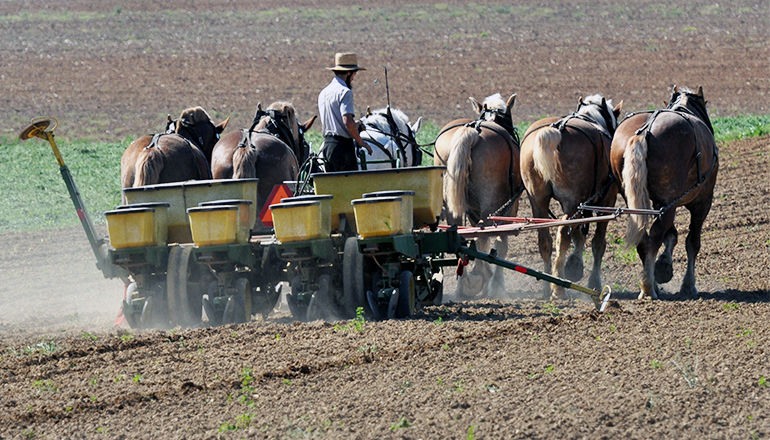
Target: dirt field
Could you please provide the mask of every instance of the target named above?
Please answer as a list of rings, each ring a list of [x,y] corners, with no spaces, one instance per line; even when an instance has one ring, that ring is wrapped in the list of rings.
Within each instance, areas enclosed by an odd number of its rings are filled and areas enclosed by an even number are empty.
[[[634,300],[641,265],[613,239],[604,262],[604,281],[618,294],[605,315],[592,314],[589,303],[564,300],[552,308],[536,298],[540,283],[516,273],[507,274],[508,299],[457,303],[450,293],[444,305],[423,310],[413,320],[363,323],[293,323],[285,305],[266,320],[212,329],[132,332],[111,328],[123,292],[120,281],[102,279],[80,228],[0,235],[0,438],[466,438],[768,438],[770,434],[770,286],[766,275],[770,254],[770,136],[720,145],[720,173],[696,271],[700,296],[676,295],[684,270],[688,214],[679,212],[680,243],[675,252],[675,278],[663,286],[669,294],[656,302]],[[232,116],[230,130],[249,124],[255,103],[291,99],[304,119],[312,114],[317,93],[329,80],[328,67],[336,50],[355,50],[369,70],[357,77],[356,101],[360,107],[385,105],[382,65],[388,65],[392,103],[413,117],[421,116],[438,124],[469,113],[466,97],[518,93],[515,121],[571,112],[578,97],[600,92],[634,112],[663,105],[672,85],[703,86],[712,117],[741,114],[767,114],[770,68],[768,4],[752,2],[599,2],[480,4],[395,1],[385,6],[339,6],[345,2],[301,1],[275,14],[252,10],[253,2],[110,2],[62,1],[49,4],[13,0],[0,3],[0,34],[2,135],[14,136],[32,116],[51,115],[62,121],[58,137],[112,139],[160,130],[165,115],[199,103],[220,120]],[[511,260],[540,269],[533,233],[511,238]],[[611,224],[612,238],[622,237],[624,221]],[[284,2],[260,1],[260,8],[279,8]],[[452,292],[454,274],[446,271],[446,290]]]

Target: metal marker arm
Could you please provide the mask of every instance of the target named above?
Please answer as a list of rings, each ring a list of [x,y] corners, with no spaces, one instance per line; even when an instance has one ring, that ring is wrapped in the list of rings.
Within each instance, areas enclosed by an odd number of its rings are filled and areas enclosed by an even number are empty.
[[[477,250],[467,246],[461,246],[458,252],[467,255],[471,258],[479,259],[505,268],[511,269],[517,272],[567,288],[573,289],[586,294],[591,297],[597,309],[599,309],[601,304],[601,292],[582,286],[575,284],[571,282],[509,261]]]
[[[60,172],[75,207],[79,219],[87,236],[93,252],[97,260],[97,268],[103,272],[104,276],[108,278],[115,277],[120,277],[127,285],[129,281],[127,277],[128,273],[118,267],[111,264],[107,257],[103,244],[103,240],[97,238],[95,228],[83,202],[70,171],[64,162],[57,146],[54,140],[54,136],[52,132],[45,132],[46,138],[49,143],[60,166]]]

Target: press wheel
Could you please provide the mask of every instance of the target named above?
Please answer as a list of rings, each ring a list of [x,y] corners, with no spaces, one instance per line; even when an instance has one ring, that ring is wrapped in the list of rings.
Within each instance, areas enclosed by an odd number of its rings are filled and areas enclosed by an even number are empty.
[[[371,312],[366,299],[365,294],[368,287],[365,283],[364,272],[364,258],[358,247],[358,241],[356,237],[350,237],[345,241],[343,257],[343,302],[340,307],[348,319],[355,317],[357,307],[364,306],[370,314]]]
[[[231,323],[238,324],[246,322],[251,318],[251,301],[250,282],[245,278],[238,278],[234,284],[235,293],[228,300],[226,304],[222,320],[224,324]]]
[[[193,327],[200,326],[202,317],[202,295],[199,288],[197,266],[192,260],[192,247],[186,246],[176,246],[170,248],[168,259],[167,280],[167,290],[168,308],[172,324],[184,327]]]
[[[331,282],[331,277],[325,274],[318,277],[318,282],[319,288],[313,295],[307,307],[306,321],[311,321],[319,319],[325,319],[334,308],[332,298],[330,294]]]
[[[404,271],[399,274],[398,301],[395,313],[395,318],[409,318],[413,315],[415,308],[415,304],[416,298],[414,277],[411,271]]]

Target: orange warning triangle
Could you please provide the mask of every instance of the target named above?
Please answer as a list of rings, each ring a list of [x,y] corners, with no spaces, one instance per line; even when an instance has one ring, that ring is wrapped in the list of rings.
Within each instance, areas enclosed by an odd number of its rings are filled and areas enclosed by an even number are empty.
[[[291,190],[286,183],[274,186],[266,202],[263,206],[260,212],[259,217],[262,224],[269,227],[274,227],[273,222],[272,213],[269,208],[270,205],[280,203],[281,199],[293,197]]]

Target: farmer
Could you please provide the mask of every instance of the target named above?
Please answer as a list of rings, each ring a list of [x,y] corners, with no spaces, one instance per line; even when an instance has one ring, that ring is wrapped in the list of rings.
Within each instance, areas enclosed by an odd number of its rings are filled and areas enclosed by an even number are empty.
[[[330,84],[320,92],[318,99],[318,104],[324,139],[324,154],[327,160],[326,171],[349,171],[358,169],[356,157],[357,147],[363,147],[372,155],[372,148],[362,140],[359,134],[358,125],[354,118],[354,101],[352,89],[352,81],[358,71],[367,69],[358,66],[356,53],[336,53],[335,58],[335,66],[327,69],[333,71],[335,75]]]

